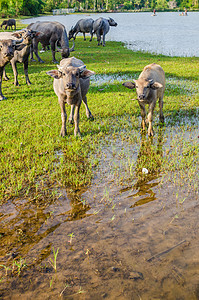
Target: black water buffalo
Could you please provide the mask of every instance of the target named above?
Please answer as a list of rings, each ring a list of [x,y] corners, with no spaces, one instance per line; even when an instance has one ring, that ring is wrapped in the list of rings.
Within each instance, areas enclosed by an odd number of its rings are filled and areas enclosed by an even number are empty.
[[[10,30],[11,27],[11,30],[13,25],[15,30],[16,30],[16,23],[15,19],[7,19],[9,20],[4,20],[1,25],[1,29],[4,25],[5,27],[5,29],[6,31],[8,26]]]
[[[11,60],[10,63],[11,63],[14,75],[14,82],[15,86],[19,86],[18,77],[17,66],[17,62],[22,63],[23,63],[24,71],[27,85],[30,85],[31,83],[28,76],[28,61],[30,53],[30,48],[32,43],[32,39],[40,34],[39,32],[34,31],[30,29],[24,29],[17,32],[15,32],[15,36],[19,38],[23,38],[23,44],[25,45],[23,49],[19,50],[17,50],[14,52],[14,56]],[[3,76],[5,80],[8,80],[9,79],[6,74],[5,69],[4,70]],[[12,34],[13,33],[10,32],[6,33],[7,36],[12,35]]]
[[[3,100],[7,98],[2,94],[1,87],[3,72],[5,65],[9,63],[9,62],[14,56],[14,51],[22,49],[24,46],[24,44],[22,44],[23,39],[18,40],[14,40],[14,36],[13,39],[5,39],[1,37],[1,34],[0,36],[0,100]]]
[[[34,38],[33,41],[30,52],[31,54],[31,60],[33,60],[33,52],[34,52],[39,62],[45,62],[39,57],[38,52],[38,43],[40,42],[44,47],[50,45],[51,47],[52,54],[54,63],[58,63],[55,58],[55,52],[60,52],[62,56],[62,58],[67,58],[70,54],[71,51],[74,51],[74,43],[72,48],[70,50],[69,45],[69,43],[65,26],[58,22],[53,22],[47,21],[41,22],[37,21],[39,22],[29,24],[27,28],[28,29],[32,29],[33,31],[37,31],[43,33]],[[59,46],[60,48],[56,47]]]
[[[78,33],[81,32],[83,33],[84,39],[85,40],[86,40],[85,35],[85,33],[90,33],[91,35],[90,41],[92,41],[93,33],[93,26],[94,20],[92,18],[88,18],[86,19],[81,19],[77,22],[75,26],[71,28],[71,30],[69,32],[69,41],[72,37],[73,38],[75,39]]]
[[[80,136],[79,123],[79,112],[81,103],[83,99],[86,109],[86,113],[87,117],[93,119],[93,117],[88,107],[87,103],[87,99],[86,95],[88,91],[90,82],[89,77],[95,74],[94,72],[86,69],[86,67],[82,61],[73,57],[61,60],[60,64],[57,70],[53,70],[46,72],[46,73],[54,78],[53,88],[55,92],[58,97],[59,105],[60,103],[62,124],[60,135],[65,136],[67,132],[66,129],[66,121],[67,117],[65,109],[65,103],[71,104],[71,114],[68,120],[72,121],[74,116],[74,125],[75,123],[74,135]],[[75,108],[75,113],[73,112]]]
[[[117,24],[112,18],[106,19],[102,17],[101,17],[94,21],[93,25],[93,29],[94,33],[96,33],[97,36],[98,46],[101,44],[102,44],[101,40],[101,36],[103,36],[103,42],[103,46],[105,46],[105,35],[109,32],[110,26],[112,26],[116,27],[117,25]]]

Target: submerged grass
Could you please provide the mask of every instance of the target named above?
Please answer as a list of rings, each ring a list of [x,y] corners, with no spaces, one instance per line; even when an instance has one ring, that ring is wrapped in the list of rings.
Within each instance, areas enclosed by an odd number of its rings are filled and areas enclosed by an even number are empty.
[[[2,92],[8,99],[0,102],[1,107],[0,118],[0,195],[1,203],[17,195],[21,195],[38,199],[48,199],[59,197],[56,191],[57,186],[71,186],[76,188],[90,184],[93,174],[93,167],[98,162],[94,156],[101,139],[110,134],[118,133],[125,138],[129,137],[132,142],[138,137],[132,133],[140,130],[140,111],[137,101],[131,101],[132,98],[137,99],[135,93],[123,87],[121,81],[137,78],[144,66],[153,62],[160,64],[164,69],[168,83],[165,93],[164,103],[165,126],[173,131],[186,132],[188,123],[189,131],[198,124],[199,80],[199,58],[194,57],[188,58],[170,57],[139,52],[133,52],[125,48],[122,43],[114,42],[107,42],[105,47],[98,47],[95,39],[91,44],[80,37],[76,40],[76,50],[73,55],[78,58],[83,60],[89,70],[95,71],[96,75],[91,81],[91,85],[88,95],[88,105],[95,118],[93,122],[87,121],[84,106],[81,107],[80,120],[80,127],[82,138],[76,139],[73,135],[73,127],[68,124],[68,136],[64,138],[59,136],[61,124],[60,108],[56,96],[53,91],[52,78],[46,75],[46,71],[57,68],[52,62],[52,56],[50,51],[40,54],[45,63],[29,62],[29,75],[32,85],[26,86],[22,65],[18,64],[20,88],[13,85],[14,77],[9,64],[6,68],[10,80],[2,83]],[[198,158],[198,144],[195,138],[193,142],[185,143],[178,139],[178,135],[168,137],[173,145],[177,142],[182,143],[182,152],[171,151],[163,155],[165,162],[164,172],[187,168],[195,172],[194,164]],[[188,156],[182,159],[182,154],[188,151]],[[19,29],[25,26],[17,23]],[[155,160],[151,156],[151,166]],[[60,55],[56,53],[57,59],[61,59]],[[71,108],[67,106],[68,114]],[[157,162],[163,158],[158,157]]]

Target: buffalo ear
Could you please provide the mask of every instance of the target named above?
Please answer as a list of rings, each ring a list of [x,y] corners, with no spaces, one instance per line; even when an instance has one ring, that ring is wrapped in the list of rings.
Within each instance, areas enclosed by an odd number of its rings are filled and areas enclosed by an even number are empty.
[[[130,89],[134,89],[136,87],[134,82],[125,82],[121,85],[123,85],[128,88]]]
[[[80,78],[83,78],[84,79],[89,77],[96,74],[95,73],[95,72],[85,69],[82,70],[84,71],[80,71]]]
[[[51,71],[47,71],[46,74],[56,79],[60,79],[62,77],[62,73],[58,70],[49,70]]]
[[[154,90],[164,87],[163,86],[162,84],[158,82],[154,82],[154,83],[150,85],[150,88]]]
[[[22,32],[15,32],[11,34],[13,35],[11,36],[13,36],[19,39],[20,38],[22,37]]]

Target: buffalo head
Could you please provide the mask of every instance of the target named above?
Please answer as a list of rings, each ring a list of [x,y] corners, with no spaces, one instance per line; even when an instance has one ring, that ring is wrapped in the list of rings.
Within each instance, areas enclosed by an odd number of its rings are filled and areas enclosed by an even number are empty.
[[[1,56],[3,60],[8,61],[12,59],[14,55],[14,51],[17,50],[21,50],[26,45],[22,44],[23,39],[18,40],[6,39],[4,40],[0,40],[0,50]]]
[[[153,90],[155,90],[163,87],[163,85],[158,82],[154,82],[154,79],[148,80],[141,78],[137,79],[139,80],[133,80],[133,82],[127,82],[123,83],[124,86],[130,89],[136,89],[137,96],[139,101],[143,101],[148,98],[151,88]]]
[[[73,39],[73,36],[75,32],[75,30],[73,26],[72,26],[70,30],[68,36],[69,34],[69,41],[72,37]]]
[[[73,42],[73,46],[70,48],[66,47],[62,48],[59,48],[58,45],[59,42],[57,40],[55,45],[56,51],[56,52],[60,52],[63,59],[64,58],[68,58],[70,54],[70,52],[74,51],[75,46],[74,39]]]
[[[73,99],[72,97],[80,91],[80,79],[85,79],[95,74],[93,71],[87,70],[85,65],[79,67],[75,67],[71,66],[65,67],[58,65],[58,70],[52,70],[45,73],[56,79],[58,79],[62,81],[61,85],[63,88],[64,92],[67,96],[67,103],[71,105],[73,104]]]
[[[108,21],[110,26],[112,26],[116,27],[117,25],[117,23],[111,18],[109,18]]]

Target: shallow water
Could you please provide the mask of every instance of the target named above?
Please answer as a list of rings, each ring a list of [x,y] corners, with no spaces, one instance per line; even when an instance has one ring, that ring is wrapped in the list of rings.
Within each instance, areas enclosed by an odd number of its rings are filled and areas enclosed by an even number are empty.
[[[94,20],[102,16],[106,18],[111,17],[118,23],[118,27],[112,27],[107,35],[106,40],[111,40],[124,42],[129,49],[146,51],[148,52],[173,56],[194,56],[198,57],[199,41],[198,37],[199,25],[199,12],[188,12],[188,16],[181,17],[178,12],[157,13],[157,17],[152,17],[150,12],[146,13],[123,13],[85,14],[74,14],[63,16],[45,16],[23,20],[24,24],[29,24],[38,21],[58,21],[66,26],[68,32],[72,26],[74,26],[79,19],[84,18],[92,17]],[[92,42],[96,42],[96,40]]]
[[[119,133],[108,136],[102,143],[96,157],[100,161],[94,172],[95,176],[91,186],[82,190],[70,190],[59,189],[60,196],[58,201],[50,203],[38,202],[31,199],[23,199],[17,198],[0,207],[0,220],[1,246],[0,250],[1,264],[0,274],[1,282],[0,294],[2,299],[114,299],[199,299],[199,276],[198,271],[199,259],[197,250],[199,246],[198,231],[198,171],[190,178],[188,172],[169,172],[166,176],[160,171],[165,155],[173,156],[178,152],[178,159],[183,158],[183,145],[191,141],[191,145],[197,145],[198,123],[190,131],[188,123],[178,127],[169,125],[160,129],[157,118],[154,122],[156,134],[154,138],[149,138],[136,130],[131,131],[124,129]],[[53,255],[53,250],[58,251],[56,273],[52,265]],[[20,275],[17,266],[12,266],[13,261],[19,262],[22,257]],[[143,174],[142,170],[143,166],[148,169],[149,174]],[[173,148],[175,139],[179,143]],[[2,265],[8,266],[6,277],[6,270]],[[136,120],[138,127],[141,120]],[[60,151],[57,155],[63,155]]]

